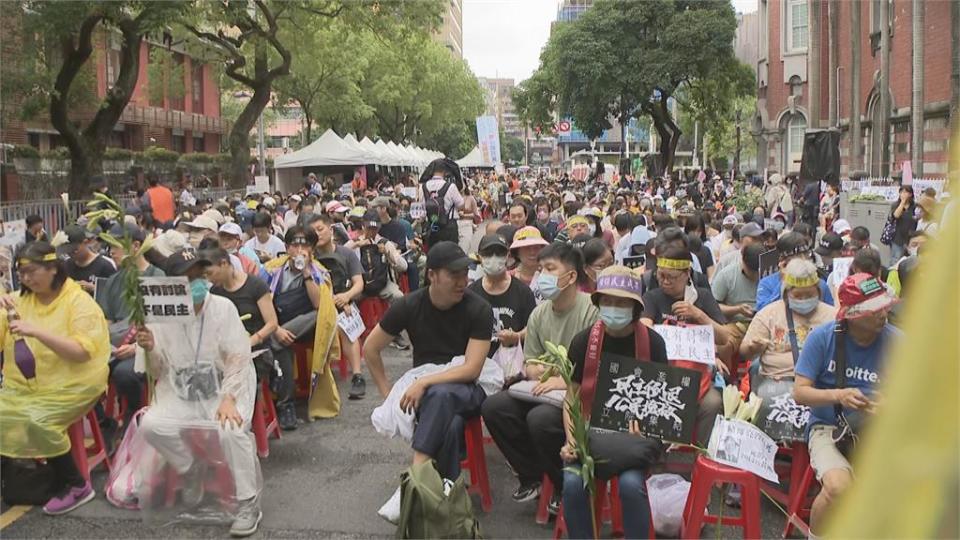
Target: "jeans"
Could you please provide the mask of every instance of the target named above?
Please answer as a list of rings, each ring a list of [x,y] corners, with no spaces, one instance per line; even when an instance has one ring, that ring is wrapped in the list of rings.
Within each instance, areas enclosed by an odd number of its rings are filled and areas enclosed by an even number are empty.
[[[293,400],[294,394],[294,357],[292,346],[283,345],[274,334],[270,339],[270,347],[273,352],[276,361],[281,371],[278,382],[277,403],[282,404]],[[280,326],[295,335],[297,341],[313,333],[316,325],[317,311],[316,310],[297,316]],[[310,378],[311,374],[302,374],[302,375]]]
[[[142,393],[144,382],[144,375],[134,372],[134,358],[130,357],[122,360],[116,360],[110,364],[110,380],[116,388],[118,395],[126,400],[127,406],[123,418],[124,426],[128,426],[132,418],[133,414],[143,406],[142,399]]]
[[[556,487],[562,485],[562,467],[559,452],[566,439],[563,427],[562,410],[555,406],[524,401],[514,398],[504,391],[488,397],[482,407],[482,415],[486,426],[497,446],[518,476],[521,485],[539,482],[545,472]]]
[[[645,475],[639,469],[631,469],[619,474],[619,496],[621,503],[625,539],[649,538],[651,518]],[[592,526],[590,501],[581,477],[573,472],[564,470],[563,499],[564,518],[566,522],[569,538],[577,539],[595,538]]]
[[[455,480],[460,476],[461,447],[465,420],[478,415],[482,404],[486,396],[483,390],[474,383],[444,383],[431,386],[424,393],[416,413],[417,420],[412,440],[412,448],[435,459],[437,468],[443,478]]]
[[[905,256],[906,252],[906,246],[894,243],[892,243],[890,247],[890,260],[888,266],[892,266],[896,264],[901,258]]]

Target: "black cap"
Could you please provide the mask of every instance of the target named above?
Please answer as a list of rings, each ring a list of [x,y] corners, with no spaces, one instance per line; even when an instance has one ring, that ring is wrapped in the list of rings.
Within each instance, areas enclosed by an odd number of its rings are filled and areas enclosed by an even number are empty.
[[[473,262],[467,256],[457,243],[449,241],[441,241],[430,247],[427,256],[426,267],[429,269],[445,269],[455,272],[467,269]]]
[[[381,227],[381,220],[379,214],[376,210],[371,209],[366,212],[365,213],[362,220],[364,227]]]
[[[145,233],[140,227],[130,224],[123,225],[117,222],[110,230],[111,235],[117,238],[121,238],[128,235],[134,241],[143,242],[146,237]]]
[[[201,254],[191,248],[185,248],[174,253],[166,259],[165,270],[168,275],[181,276],[185,275],[192,268],[197,265],[208,266],[212,264],[210,260],[201,256]]]
[[[842,250],[844,245],[843,239],[838,235],[834,233],[826,233],[821,239],[818,246],[815,251],[819,254],[826,256],[833,252]]]
[[[61,245],[56,248],[57,254],[62,257],[71,257],[76,250],[85,240],[97,237],[97,232],[89,230],[81,225],[74,224],[66,226],[62,230],[67,238],[67,242]]]
[[[492,247],[501,247],[505,251],[509,250],[509,246],[505,238],[498,234],[489,234],[482,237],[479,243],[478,252],[483,252]]]
[[[790,232],[780,237],[777,241],[776,247],[781,261],[794,256],[799,255],[809,254],[811,250],[807,238],[802,234],[794,232]]]

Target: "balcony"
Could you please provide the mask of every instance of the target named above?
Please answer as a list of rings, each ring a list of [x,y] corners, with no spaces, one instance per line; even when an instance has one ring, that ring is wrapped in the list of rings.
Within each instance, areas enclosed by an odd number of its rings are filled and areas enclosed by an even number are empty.
[[[187,130],[195,132],[227,134],[231,123],[219,117],[215,117],[181,111],[150,107],[144,107],[128,104],[121,116],[120,122],[128,124],[138,124],[155,127]]]

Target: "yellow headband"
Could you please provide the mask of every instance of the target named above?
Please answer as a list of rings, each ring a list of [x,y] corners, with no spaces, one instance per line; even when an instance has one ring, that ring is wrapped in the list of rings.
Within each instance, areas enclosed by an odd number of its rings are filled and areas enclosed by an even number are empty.
[[[57,260],[57,256],[56,253],[49,253],[40,258],[40,261],[35,261],[31,259],[25,258],[19,258],[19,265],[24,265],[36,262],[52,262]]]
[[[785,273],[784,278],[784,282],[788,287],[795,288],[800,288],[813,286],[818,284],[819,280],[817,276],[795,277]]]
[[[690,260],[680,259],[670,259],[661,257],[657,259],[657,266],[660,267],[676,269],[681,270],[685,270],[691,268],[692,264]]]

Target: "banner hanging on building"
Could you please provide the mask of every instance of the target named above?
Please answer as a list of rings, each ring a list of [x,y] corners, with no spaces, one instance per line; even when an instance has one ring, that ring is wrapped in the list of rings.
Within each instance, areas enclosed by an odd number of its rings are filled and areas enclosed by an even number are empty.
[[[500,146],[498,125],[496,117],[492,116],[481,116],[476,118],[476,126],[479,146],[482,156],[482,161],[484,164],[495,165],[501,162]]]

